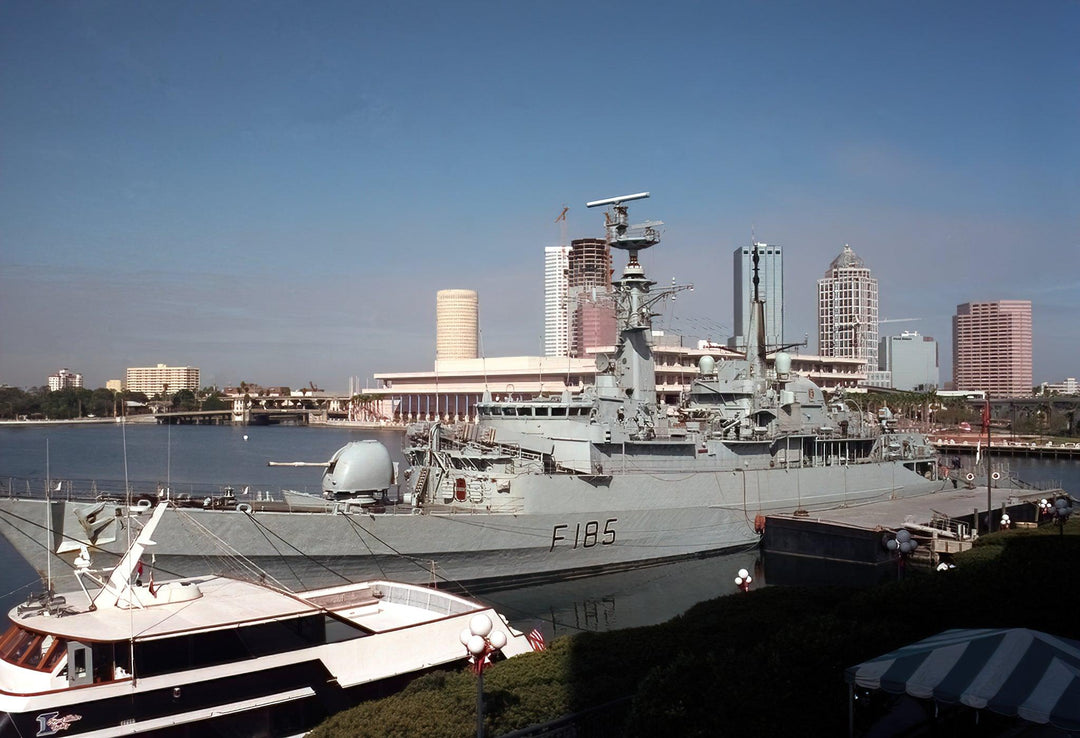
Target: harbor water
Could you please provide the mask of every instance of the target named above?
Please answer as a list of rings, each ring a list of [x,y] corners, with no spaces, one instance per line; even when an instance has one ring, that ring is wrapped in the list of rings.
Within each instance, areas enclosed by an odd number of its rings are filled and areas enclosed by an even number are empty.
[[[276,493],[285,488],[319,494],[322,469],[310,467],[268,467],[270,461],[324,462],[347,441],[379,439],[401,463],[400,431],[329,427],[159,426],[155,424],[113,424],[0,426],[0,488],[3,494],[50,490],[95,489],[102,493],[121,493],[127,483],[134,492],[152,494],[167,487],[177,494],[210,494],[232,486],[239,498]],[[549,637],[584,630],[608,630],[664,622],[698,602],[738,591],[733,579],[741,567],[753,572],[756,587],[764,585],[768,578],[756,549],[630,571],[482,594],[477,597],[493,605],[520,627],[539,625]],[[39,575],[0,538],[0,607],[5,611],[41,587]],[[1080,493],[1080,461],[1010,458],[1015,475],[1028,482],[1056,483],[1077,497]]]

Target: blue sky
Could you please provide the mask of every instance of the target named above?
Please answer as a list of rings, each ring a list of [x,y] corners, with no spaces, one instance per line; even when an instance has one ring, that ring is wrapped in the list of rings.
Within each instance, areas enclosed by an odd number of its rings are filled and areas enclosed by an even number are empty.
[[[434,358],[435,292],[448,287],[478,290],[484,350],[490,356],[541,353],[543,248],[560,240],[555,218],[567,204],[569,238],[602,235],[602,213],[583,208],[587,200],[649,189],[653,197],[632,207],[631,218],[665,220],[664,241],[642,259],[656,281],[694,282],[661,320],[670,327],[724,340],[732,324],[731,252],[754,237],[785,246],[786,334],[816,352],[815,282],[848,242],[879,278],[881,316],[939,339],[943,382],[951,373],[951,317],[960,302],[1031,298],[1034,306],[1035,382],[1080,375],[1080,43],[1080,2],[1064,2],[407,2],[50,2],[7,0],[0,4],[0,384],[39,385],[62,366],[82,373],[93,388],[127,368],[157,363],[200,366],[204,383],[308,384],[340,390],[377,372],[430,369]]]

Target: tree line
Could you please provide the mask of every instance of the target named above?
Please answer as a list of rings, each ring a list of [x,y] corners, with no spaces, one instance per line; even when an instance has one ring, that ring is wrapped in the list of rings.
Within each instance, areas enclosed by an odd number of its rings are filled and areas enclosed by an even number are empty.
[[[220,393],[214,388],[203,389],[197,393],[191,390],[181,390],[170,395],[159,394],[149,397],[143,392],[117,391],[106,389],[69,388],[53,391],[44,386],[27,388],[0,387],[0,420],[40,419],[63,420],[93,417],[111,417],[149,412],[147,404],[153,401],[164,403],[171,409],[176,411],[221,410],[227,409],[231,406],[221,399]]]

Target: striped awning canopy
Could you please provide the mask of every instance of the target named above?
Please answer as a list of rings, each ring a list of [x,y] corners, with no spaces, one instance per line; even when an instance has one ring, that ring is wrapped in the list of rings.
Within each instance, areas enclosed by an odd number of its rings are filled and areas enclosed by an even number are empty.
[[[999,629],[952,629],[849,668],[845,672],[845,681],[869,689],[878,689],[951,704],[959,703],[977,709],[988,709],[997,713],[1041,724],[1047,723],[1066,731],[1080,731],[1080,642],[1022,628]]]

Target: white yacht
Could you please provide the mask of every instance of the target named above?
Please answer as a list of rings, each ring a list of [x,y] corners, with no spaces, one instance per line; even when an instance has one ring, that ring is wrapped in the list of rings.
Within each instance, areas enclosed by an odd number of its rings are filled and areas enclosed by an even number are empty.
[[[528,638],[510,627],[503,617],[485,605],[425,587],[387,581],[369,581],[295,593],[264,584],[215,576],[194,577],[158,583],[139,559],[167,505],[158,507],[128,552],[112,572],[94,572],[87,557],[80,560],[79,581],[98,585],[62,595],[48,593],[10,610],[8,628],[0,637],[0,736],[204,736],[208,735],[299,736],[332,714],[371,697],[386,695],[420,673],[469,659],[460,636],[477,616],[491,624],[490,640],[506,658],[533,650]]]

